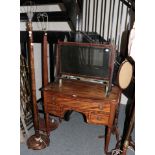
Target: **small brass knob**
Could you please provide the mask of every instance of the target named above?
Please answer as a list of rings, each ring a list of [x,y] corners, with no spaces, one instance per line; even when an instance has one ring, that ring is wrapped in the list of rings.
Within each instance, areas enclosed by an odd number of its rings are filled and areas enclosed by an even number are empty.
[[[100,110],[103,110],[103,104],[100,104],[99,107]]]
[[[55,101],[55,97],[52,97],[52,101]]]
[[[99,120],[101,120],[101,116],[97,116],[97,120],[101,121]]]

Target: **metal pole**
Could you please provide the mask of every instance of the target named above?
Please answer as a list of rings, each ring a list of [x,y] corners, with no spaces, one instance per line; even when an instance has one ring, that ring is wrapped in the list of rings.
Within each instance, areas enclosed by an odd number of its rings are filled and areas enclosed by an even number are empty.
[[[83,20],[84,12],[83,14],[84,6],[84,0],[82,2],[82,9],[81,22],[81,31],[83,31]]]
[[[109,35],[110,25],[111,13],[111,5],[112,1],[110,0],[109,13],[108,25],[107,38],[107,42],[109,39]]]
[[[95,26],[95,32],[97,32],[97,21],[98,9],[98,0],[97,0],[96,7],[96,13]]]
[[[87,19],[88,17],[88,23],[87,30],[89,33],[89,25],[90,13],[90,0],[88,2],[88,15]]]
[[[86,33],[87,23],[87,6],[88,0],[86,0],[85,13],[85,31]]]
[[[92,26],[92,33],[94,30],[94,23],[95,11],[95,0],[93,2],[93,13]]]
[[[100,32],[99,32],[101,36],[101,30],[103,18],[103,12],[102,14],[103,10],[103,0],[101,2],[101,11],[100,18],[101,16],[100,21]]]
[[[120,47],[121,33],[120,35],[121,31],[122,22],[123,10],[124,4],[122,2],[121,9],[121,15],[120,20],[119,31],[118,44],[118,50],[121,50],[119,49]]]
[[[116,46],[117,38],[117,31],[118,27],[119,15],[120,2],[120,0],[119,1],[117,12],[117,20],[116,29],[115,33],[116,31],[115,36],[115,44]]]
[[[104,39],[105,37],[104,38],[105,31],[104,33],[105,23],[106,11],[106,1],[108,0],[105,0],[104,7],[104,14],[103,27],[103,35],[102,35]]]
[[[112,32],[113,28],[114,16],[115,3],[115,0],[113,2],[113,4],[112,17],[111,32],[110,37],[111,41],[112,39]]]

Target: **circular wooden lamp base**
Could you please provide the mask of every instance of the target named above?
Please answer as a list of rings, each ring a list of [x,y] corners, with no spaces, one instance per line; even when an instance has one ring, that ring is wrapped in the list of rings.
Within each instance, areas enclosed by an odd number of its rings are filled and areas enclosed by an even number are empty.
[[[38,134],[41,135],[39,137],[35,135],[32,135],[27,141],[27,145],[29,149],[38,150],[40,150],[46,148],[48,145],[49,147],[50,140],[48,136],[42,134]]]
[[[50,130],[52,131],[58,128],[59,124],[56,119],[52,118],[50,125]]]
[[[49,123],[50,131],[52,131],[56,129],[56,127],[57,129],[59,125],[58,121],[53,118],[51,119],[50,119]],[[40,131],[46,132],[46,129],[45,120],[42,118],[39,119]]]

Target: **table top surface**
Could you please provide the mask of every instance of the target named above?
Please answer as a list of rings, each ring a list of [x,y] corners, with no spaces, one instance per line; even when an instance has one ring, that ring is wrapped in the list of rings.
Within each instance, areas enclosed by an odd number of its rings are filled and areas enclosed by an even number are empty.
[[[86,98],[100,100],[113,100],[115,101],[119,99],[120,97],[121,90],[117,86],[113,86],[111,91],[108,96],[105,96],[105,92],[104,89],[105,89],[103,84],[88,82],[84,81],[74,80],[63,79],[62,81],[62,85],[60,86],[58,82],[54,82],[47,85],[43,90],[43,91],[47,91],[50,92],[68,95],[71,95],[75,97]]]

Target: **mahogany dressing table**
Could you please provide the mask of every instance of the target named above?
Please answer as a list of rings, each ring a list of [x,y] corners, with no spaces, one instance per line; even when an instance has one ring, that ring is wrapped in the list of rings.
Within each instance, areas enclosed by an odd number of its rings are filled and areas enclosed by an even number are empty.
[[[105,79],[102,84],[100,83],[92,82],[84,80],[79,80],[79,78],[73,79],[66,76],[62,76],[63,74],[62,67],[61,66],[63,63],[59,57],[61,56],[59,52],[57,52],[57,59],[56,63],[57,71],[56,78],[55,82],[47,84],[42,90],[43,99],[45,116],[46,126],[47,135],[49,136],[50,132],[49,119],[49,114],[60,117],[60,118],[64,118],[64,115],[69,111],[75,111],[84,114],[86,118],[86,122],[89,123],[99,125],[104,125],[107,127],[107,131],[105,137],[105,143],[104,150],[107,155],[108,153],[108,148],[110,141],[110,137],[112,132],[115,132],[117,141],[119,140],[118,130],[117,128],[118,110],[120,101],[121,91],[118,86],[112,86],[110,87],[110,91],[108,94],[104,91],[106,82],[106,80],[108,84],[112,82],[106,78]],[[111,72],[108,72],[108,76],[111,80]],[[110,70],[112,70],[111,64],[110,66]],[[111,60],[111,56],[108,61]],[[107,47],[106,44],[104,48]],[[66,44],[64,43],[59,43],[62,44]],[[108,45],[108,47],[112,47],[110,46]],[[61,50],[56,50],[59,51]]]

